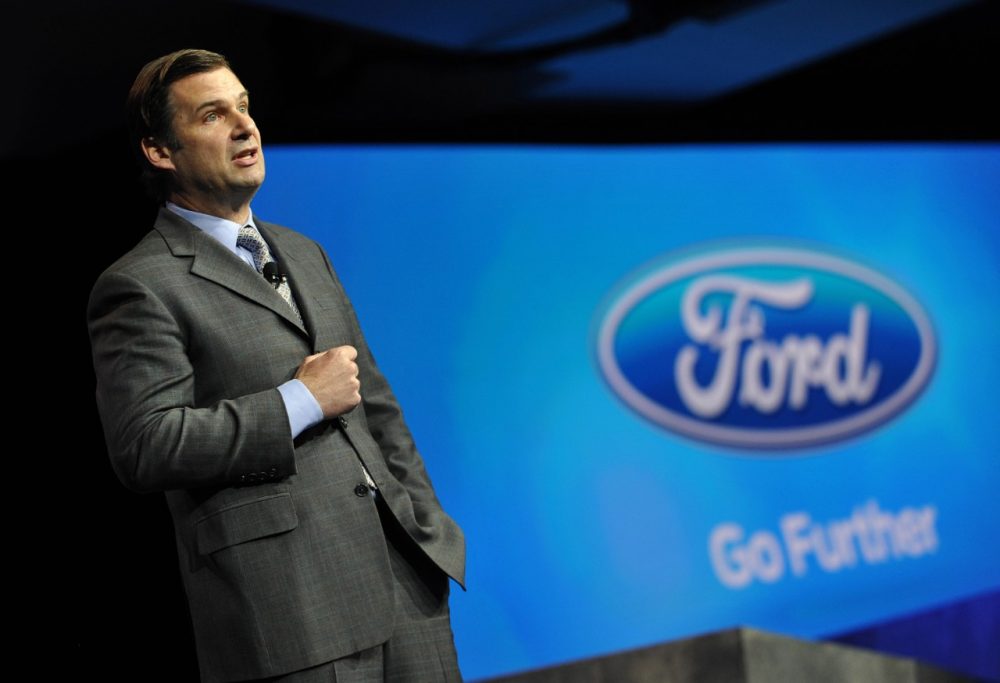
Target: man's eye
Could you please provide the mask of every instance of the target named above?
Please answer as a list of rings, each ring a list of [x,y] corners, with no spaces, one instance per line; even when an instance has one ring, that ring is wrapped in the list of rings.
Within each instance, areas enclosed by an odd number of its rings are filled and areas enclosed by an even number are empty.
[[[240,113],[244,114],[248,112],[248,105],[243,104],[245,105],[240,105],[238,109]]]
[[[213,122],[217,120],[218,116],[215,112],[211,112],[206,115],[205,120],[207,122]]]

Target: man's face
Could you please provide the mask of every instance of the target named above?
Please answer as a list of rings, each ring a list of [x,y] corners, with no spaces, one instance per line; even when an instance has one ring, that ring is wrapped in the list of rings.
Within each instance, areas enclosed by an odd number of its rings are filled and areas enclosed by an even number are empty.
[[[259,131],[249,113],[248,93],[234,73],[224,67],[186,77],[170,85],[170,95],[174,113],[173,132],[179,147],[170,150],[170,160],[175,178],[173,197],[190,208],[203,211],[217,204],[225,204],[233,207],[248,202],[264,180],[265,169]]]

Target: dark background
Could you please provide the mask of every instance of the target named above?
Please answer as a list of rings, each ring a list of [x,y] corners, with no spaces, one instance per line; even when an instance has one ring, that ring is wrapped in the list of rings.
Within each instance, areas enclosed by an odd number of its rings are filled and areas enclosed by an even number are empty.
[[[27,281],[39,272],[60,274],[43,300],[17,298],[29,335],[49,342],[26,351],[15,378],[31,387],[32,406],[21,415],[34,434],[59,433],[57,449],[34,453],[28,470],[51,473],[56,484],[45,513],[51,560],[43,565],[57,574],[51,609],[41,610],[44,641],[56,640],[60,665],[107,680],[197,680],[197,668],[167,511],[161,495],[132,495],[117,482],[108,462],[95,408],[85,312],[89,287],[100,272],[148,231],[156,209],[142,194],[124,130],[124,97],[136,73],[146,61],[181,47],[202,47],[226,54],[253,95],[254,113],[265,143],[515,142],[616,144],[784,141],[997,141],[1000,112],[993,101],[1000,55],[1000,2],[975,3],[711,100],[688,102],[581,99],[544,103],[530,97],[532,85],[549,76],[532,56],[492,58],[432,47],[343,25],[237,2],[15,2],[4,5],[6,39],[0,48],[5,86],[0,131],[0,164],[17,281]],[[106,220],[87,222],[96,212]]]

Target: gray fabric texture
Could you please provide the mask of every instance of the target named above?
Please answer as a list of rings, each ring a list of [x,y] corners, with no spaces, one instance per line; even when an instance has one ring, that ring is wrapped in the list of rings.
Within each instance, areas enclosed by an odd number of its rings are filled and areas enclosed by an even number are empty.
[[[97,384],[97,401],[113,469],[125,485],[136,491],[164,491],[173,518],[182,577],[188,595],[202,678],[207,683],[269,677],[314,666],[384,643],[393,633],[395,592],[391,562],[373,497],[357,494],[365,479],[358,460],[371,472],[392,515],[428,560],[459,583],[464,582],[464,537],[458,526],[441,508],[397,402],[367,347],[350,303],[322,247],[299,233],[254,219],[287,276],[302,315],[301,321],[273,287],[221,244],[172,212],[162,209],[150,234],[100,276],[92,291],[87,315]],[[292,377],[304,357],[345,343],[357,347],[362,403],[339,420],[323,421],[292,440],[278,385]]]

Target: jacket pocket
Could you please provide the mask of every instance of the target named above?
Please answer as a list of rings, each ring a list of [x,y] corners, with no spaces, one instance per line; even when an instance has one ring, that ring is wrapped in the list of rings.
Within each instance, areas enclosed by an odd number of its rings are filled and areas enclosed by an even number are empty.
[[[286,492],[235,504],[215,511],[197,521],[195,525],[195,535],[198,555],[207,555],[224,548],[261,538],[286,532],[296,528],[298,521],[291,495]]]

